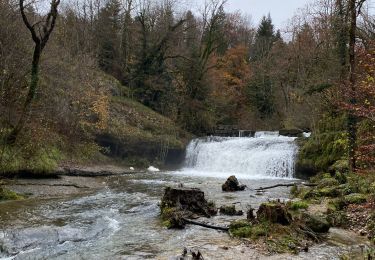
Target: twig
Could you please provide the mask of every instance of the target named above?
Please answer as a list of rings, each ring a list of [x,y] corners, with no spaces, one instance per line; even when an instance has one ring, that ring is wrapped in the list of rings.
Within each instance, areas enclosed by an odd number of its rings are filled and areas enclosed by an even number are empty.
[[[194,221],[189,219],[183,218],[182,219],[183,221],[188,224],[196,225],[204,227],[213,229],[218,230],[224,231],[228,232],[229,230],[229,228],[228,227],[224,227],[216,226],[212,225],[199,222]]]

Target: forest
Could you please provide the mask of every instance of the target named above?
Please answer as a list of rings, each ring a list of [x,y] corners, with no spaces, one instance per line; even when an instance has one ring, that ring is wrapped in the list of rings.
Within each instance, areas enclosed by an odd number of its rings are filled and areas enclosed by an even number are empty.
[[[148,137],[158,141],[154,146],[178,147],[186,143],[189,135],[203,136],[219,125],[238,125],[241,129],[270,130],[297,128],[318,133],[327,134],[338,150],[350,152],[353,166],[365,170],[374,166],[374,17],[364,1],[347,1],[320,0],[299,10],[286,28],[276,29],[269,14],[264,16],[255,28],[250,18],[240,12],[228,13],[224,11],[226,0],[209,0],[198,10],[190,10],[174,0],[150,1],[86,0],[67,3],[54,0],[49,4],[1,0],[0,47],[0,72],[1,172],[6,173],[22,170],[49,171],[63,161],[83,161],[113,154],[123,159],[138,156],[130,150],[116,153],[113,138],[126,147],[135,140]],[[156,112],[158,118],[140,120],[136,108],[130,108],[138,102],[151,113]],[[309,149],[325,150],[318,147],[323,140],[317,140],[318,144]],[[331,158],[327,164],[338,158]],[[333,120],[336,124],[327,123]]]
[[[276,255],[282,259],[339,259],[375,259],[375,0],[314,0],[297,10],[283,26],[278,28],[270,12],[256,22],[244,11],[230,12],[228,6],[233,0],[205,0],[196,5],[185,0],[0,0],[0,259],[167,259],[179,252],[175,259],[204,259],[263,259]]]

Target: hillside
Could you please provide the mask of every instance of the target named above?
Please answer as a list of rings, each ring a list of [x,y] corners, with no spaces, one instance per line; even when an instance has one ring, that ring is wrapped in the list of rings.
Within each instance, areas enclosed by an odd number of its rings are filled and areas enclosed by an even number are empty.
[[[130,90],[112,77],[96,68],[96,66],[84,60],[71,60],[67,59],[58,61],[53,59],[47,60],[43,65],[43,71],[40,88],[30,119],[25,124],[24,128],[15,144],[11,145],[2,144],[0,148],[0,172],[4,175],[11,175],[21,172],[43,174],[53,172],[58,166],[116,164],[134,166],[147,166],[151,163],[162,166],[167,162],[173,164],[178,163],[183,158],[184,148],[191,135],[181,129],[171,120],[130,98]],[[5,136],[16,119],[15,115],[11,121],[3,120],[0,129],[0,142]]]

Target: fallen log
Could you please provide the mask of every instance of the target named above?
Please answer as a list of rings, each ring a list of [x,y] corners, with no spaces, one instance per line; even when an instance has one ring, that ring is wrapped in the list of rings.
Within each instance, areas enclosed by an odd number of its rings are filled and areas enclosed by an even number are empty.
[[[58,187],[74,187],[80,189],[86,189],[91,188],[86,186],[81,186],[74,184],[55,184],[37,183],[14,183],[12,184],[7,184],[10,186],[41,186]]]
[[[301,185],[309,187],[314,187],[318,185],[314,183],[290,183],[288,184],[278,184],[271,186],[265,187],[261,187],[254,190],[257,191],[262,191],[275,188],[280,187],[289,187]]]
[[[219,230],[227,232],[229,231],[229,228],[227,227],[216,226],[204,223],[191,220],[186,218],[182,218],[183,221],[187,224],[197,225],[200,226],[212,229]]]

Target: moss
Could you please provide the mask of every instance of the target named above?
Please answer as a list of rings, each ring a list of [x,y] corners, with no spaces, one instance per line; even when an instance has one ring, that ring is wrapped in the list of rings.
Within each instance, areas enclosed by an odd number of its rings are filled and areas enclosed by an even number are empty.
[[[326,233],[329,231],[330,225],[328,221],[324,218],[320,216],[304,213],[301,218],[302,221],[306,223],[304,224],[310,229],[315,232],[320,233]]]
[[[256,239],[260,237],[264,237],[270,234],[270,230],[271,224],[267,222],[263,222],[253,226],[252,231],[252,238],[255,239]]]
[[[297,254],[298,252],[298,247],[300,246],[300,242],[297,238],[290,235],[283,235],[283,236],[267,241],[267,244],[270,250],[271,251],[275,253],[281,254],[282,253],[292,253]]]
[[[236,220],[232,222],[231,221],[229,228],[229,230],[233,230],[244,227],[247,227],[252,225],[249,221],[245,220]]]
[[[339,172],[337,172],[334,174],[334,178],[341,184],[343,184],[347,183],[347,175],[343,173]]]
[[[362,194],[354,193],[355,194],[350,194],[345,196],[344,199],[345,203],[348,204],[361,204],[366,202],[367,201],[367,197],[366,196]]]
[[[339,159],[341,160],[337,160],[334,164],[329,167],[329,170],[332,172],[347,173],[349,172],[349,168],[348,161],[347,159]]]
[[[333,176],[329,173],[327,173],[321,172],[323,173],[320,173],[310,178],[310,182],[314,183],[318,183],[324,179],[331,179],[332,177]]]
[[[330,210],[328,214],[327,215],[327,220],[330,225],[334,227],[344,227],[347,225],[348,221],[348,219],[346,213],[343,211],[339,211],[341,210],[336,211]]]
[[[169,229],[173,228],[180,229],[184,228],[185,224],[182,218],[182,214],[181,212],[177,210],[177,208],[165,206],[161,207],[161,215],[162,225],[168,228]]]
[[[299,143],[300,149],[296,164],[296,168],[297,174],[302,175],[306,174],[311,176],[321,171],[326,170],[337,161],[346,158],[347,139],[345,129],[345,115],[330,115],[326,114],[319,122],[317,128],[310,138]]]
[[[288,208],[292,209],[290,210],[295,210],[306,209],[310,206],[309,205],[306,201],[293,201],[288,203]]]
[[[341,195],[341,192],[339,188],[337,187],[328,187],[324,188],[317,190],[317,193],[322,197],[336,197]]]
[[[242,227],[239,228],[235,229],[234,229],[230,231],[231,233],[234,237],[245,238],[250,238],[252,235],[252,227],[250,226],[246,226]]]
[[[0,187],[0,201],[11,200],[20,200],[25,198],[21,195],[16,193],[16,192],[6,189],[2,187]]]
[[[19,172],[27,172],[32,175],[32,174],[39,175],[48,175],[54,172],[57,168],[59,163],[64,157],[60,149],[55,146],[45,145],[39,144],[32,147],[28,146],[20,146],[16,145],[12,146],[4,146],[0,147],[3,152],[0,158],[0,174],[9,175],[16,174]]]
[[[328,203],[329,206],[332,211],[336,211],[341,210],[346,206],[346,202],[345,202],[344,198],[340,197],[339,198],[335,198],[330,200]]]
[[[259,238],[259,237],[263,237],[267,236],[270,232],[270,228],[271,224],[270,223],[265,221],[263,222],[253,224],[245,220],[236,220],[230,224],[229,230],[231,235],[235,237],[244,238],[251,238],[255,240]]]
[[[375,182],[374,182],[370,185],[369,189],[370,193],[375,194]]]
[[[331,178],[324,178],[318,182],[318,188],[322,188],[331,187],[339,185],[339,183],[335,178],[329,177]]]

